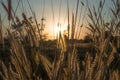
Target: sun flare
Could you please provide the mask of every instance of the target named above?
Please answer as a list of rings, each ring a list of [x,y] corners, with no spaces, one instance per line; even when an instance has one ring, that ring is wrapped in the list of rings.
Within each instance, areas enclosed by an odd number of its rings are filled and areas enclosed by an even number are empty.
[[[62,25],[58,26],[58,25],[54,27],[54,35],[56,39],[58,35],[59,37],[60,32],[62,35],[65,34],[65,31],[67,31],[67,25]]]

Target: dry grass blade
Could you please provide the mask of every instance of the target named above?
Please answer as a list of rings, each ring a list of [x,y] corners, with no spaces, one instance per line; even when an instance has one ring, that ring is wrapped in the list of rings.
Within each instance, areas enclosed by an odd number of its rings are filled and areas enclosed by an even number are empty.
[[[2,24],[1,15],[0,16],[0,44],[2,44],[2,49],[4,52],[4,39],[3,32],[3,28]]]
[[[8,69],[5,64],[1,61],[0,60],[0,64],[3,70],[4,76],[1,76],[6,79],[4,80],[10,80],[10,76],[8,70]]]
[[[74,39],[75,29],[75,25],[74,18],[74,14],[72,14],[72,26],[70,27],[72,27],[71,31],[72,29],[71,33],[72,31],[71,35],[71,39]]]
[[[11,20],[12,16],[12,11],[11,13],[12,9],[12,0],[8,0],[8,20]]]
[[[117,17],[117,16],[114,10],[112,8],[111,10],[112,12],[115,17],[116,19]]]
[[[110,18],[108,18],[103,14],[104,10],[103,7],[104,9],[105,0],[100,0],[99,5],[91,7],[87,4],[89,14],[84,16],[83,15],[83,19],[81,19],[84,12],[83,12],[85,8],[81,9],[81,11],[79,11],[79,0],[77,0],[75,16],[74,14],[72,14],[71,19],[72,22],[70,24],[70,12],[69,1],[67,0],[68,22],[68,27],[67,31],[68,33],[63,34],[62,31],[58,31],[58,39],[52,42],[56,42],[53,44],[50,42],[50,47],[46,47],[51,49],[51,43],[54,48],[56,54],[52,54],[53,52],[46,49],[44,50],[44,45],[41,45],[41,43],[45,43],[45,46],[49,46],[46,43],[50,41],[46,41],[42,38],[42,30],[41,30],[44,26],[43,22],[44,18],[42,18],[40,25],[39,27],[39,25],[34,11],[33,11],[29,1],[27,0],[29,6],[32,13],[32,15],[34,19],[34,21],[33,21],[27,17],[29,15],[26,15],[24,11],[22,14],[23,20],[22,20],[14,15],[14,19],[12,19],[13,25],[16,28],[12,29],[19,33],[19,37],[17,38],[13,35],[12,31],[8,30],[6,31],[8,32],[7,39],[9,44],[9,48],[8,45],[4,43],[5,39],[3,35],[2,21],[0,15],[0,44],[4,44],[2,45],[9,50],[8,55],[10,59],[8,63],[6,63],[10,66],[6,66],[6,64],[4,61],[0,60],[0,73],[0,79],[3,78],[3,80],[110,80],[120,80],[120,75],[119,70],[120,72],[119,63],[119,50],[120,44],[119,40],[120,38],[120,34],[117,32],[120,32],[120,16],[119,18],[120,11],[120,7],[119,9],[120,4],[119,0],[113,0],[114,5],[115,9],[111,9],[112,17],[110,13]],[[85,39],[80,42],[79,41],[81,40],[76,40],[76,39],[81,33],[81,29],[84,25],[84,20],[83,20],[87,15],[89,18],[89,22],[87,22],[87,27],[86,27],[90,32]],[[12,0],[8,0],[7,5],[7,7],[3,1],[0,2],[7,13],[8,17],[8,19],[9,23],[12,17]],[[86,3],[81,0],[81,7],[86,7]],[[25,28],[24,32],[26,33],[25,36],[22,34],[21,27]],[[61,14],[61,9],[62,3],[61,1],[60,4],[59,18],[61,17],[60,12]],[[80,12],[79,22],[77,21],[79,12]],[[52,0],[51,1],[52,7],[52,11],[53,9],[53,4]],[[112,65],[113,62],[117,62],[116,63],[116,65]],[[51,53],[49,57],[47,53],[47,52]],[[68,38],[63,36],[67,34]],[[54,17],[54,11],[53,13],[53,19]],[[44,9],[43,11],[43,16],[44,14]],[[39,37],[36,35],[39,34]],[[21,23],[20,25],[17,23]],[[118,60],[117,61],[114,60],[116,59]],[[61,27],[60,25],[57,26]],[[2,51],[5,53],[7,52]],[[38,28],[41,27],[41,29]],[[35,23],[36,25],[33,24]],[[112,67],[114,66],[115,68]],[[116,57],[117,54],[117,58]]]
[[[51,68],[52,70],[52,65],[50,61],[45,57],[42,55],[38,55],[40,60],[40,64],[44,65],[43,66],[43,67],[47,73],[47,75],[48,75],[50,80],[51,80],[52,76],[52,72]]]

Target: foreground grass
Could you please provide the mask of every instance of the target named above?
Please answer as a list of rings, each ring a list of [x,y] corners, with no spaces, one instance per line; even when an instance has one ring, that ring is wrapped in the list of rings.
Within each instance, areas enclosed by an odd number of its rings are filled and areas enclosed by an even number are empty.
[[[104,19],[102,16],[102,11],[104,6],[105,0],[101,1],[100,2],[100,6],[98,6],[98,11],[97,13],[95,6],[93,11],[89,6],[88,9],[89,13],[88,15],[90,19],[91,22],[88,22],[88,27],[87,27],[91,33],[89,35],[92,40],[92,44],[96,51],[95,54],[92,50],[89,52],[85,52],[84,54],[84,58],[82,59],[78,58],[81,54],[82,53],[78,53],[78,49],[76,49],[77,43],[73,40],[72,44],[68,42],[64,36],[60,33],[59,32],[59,37],[57,40],[57,45],[56,45],[59,50],[59,54],[56,55],[53,60],[50,60],[49,57],[44,54],[41,50],[42,46],[41,42],[42,40],[41,35],[42,35],[38,26],[35,15],[33,14],[34,18],[36,22],[36,27],[39,33],[39,35],[37,35],[33,25],[32,25],[31,21],[25,14],[24,12],[22,15],[24,20],[22,21],[23,23],[17,18],[17,20],[11,19],[11,20],[14,24],[12,25],[19,34],[19,36],[17,39],[15,35],[14,36],[10,30],[7,30],[8,34],[7,36],[9,44],[9,56],[10,60],[6,63],[2,60],[0,60],[0,78],[4,80],[120,80],[120,69],[119,67],[120,63],[119,58],[120,60],[120,53],[119,49],[120,49],[119,37],[115,39],[115,36],[120,36],[119,32],[120,30],[120,12],[119,8],[120,2],[117,0],[116,1],[114,6],[116,7],[110,11],[114,14],[113,15],[110,21],[108,21],[107,26]],[[0,32],[0,42],[2,47],[2,51],[4,54],[5,47],[6,47],[3,36],[2,27],[2,23],[1,21]],[[78,28],[76,25],[77,12],[78,8],[76,10],[76,15],[72,14],[72,19],[71,28],[76,30]],[[25,27],[26,36],[23,35],[19,28],[20,27],[19,23]],[[76,34],[74,30],[72,30],[71,37],[73,39],[80,35],[78,34],[80,33]],[[36,37],[39,36],[40,40]],[[77,8],[78,6],[80,4],[77,4]]]

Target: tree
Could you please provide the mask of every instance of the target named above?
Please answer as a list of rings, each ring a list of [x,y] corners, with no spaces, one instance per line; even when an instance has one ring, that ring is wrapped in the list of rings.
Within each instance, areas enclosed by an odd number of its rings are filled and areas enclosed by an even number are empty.
[[[84,38],[84,42],[86,43],[93,42],[92,38],[90,36],[86,35]]]

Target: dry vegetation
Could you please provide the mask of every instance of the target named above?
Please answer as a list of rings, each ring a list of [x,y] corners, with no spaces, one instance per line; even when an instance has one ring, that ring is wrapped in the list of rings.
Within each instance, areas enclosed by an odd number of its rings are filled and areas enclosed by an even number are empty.
[[[102,13],[102,12],[104,8],[105,0],[100,0],[100,4],[97,7],[93,6],[93,9],[88,6],[90,5],[85,5],[82,1],[80,5],[80,0],[78,0],[76,9],[76,13],[72,15],[72,23],[69,22],[69,14],[68,17],[68,27],[70,28],[71,26],[72,32],[70,36],[70,32],[67,37],[74,39],[80,36],[81,28],[84,27],[83,24],[78,26],[77,23],[78,6],[81,5],[81,7],[87,7],[88,13],[89,11],[88,16],[90,20],[90,22],[88,22],[88,28],[90,32],[89,36],[90,36],[93,41],[92,45],[95,47],[96,51],[94,57],[91,55],[93,51],[85,53],[85,59],[81,60],[78,55],[80,55],[77,50],[75,46],[77,45],[76,41],[72,41],[72,45],[70,48],[69,46],[71,43],[68,43],[61,33],[60,35],[59,33],[59,37],[57,40],[57,48],[59,48],[61,54],[57,54],[55,58],[51,61],[48,57],[51,57],[42,53],[40,49],[42,48],[40,43],[42,38],[42,33],[40,28],[44,25],[42,20],[40,26],[32,9],[33,17],[35,21],[36,26],[33,25],[30,18],[28,18],[26,14],[22,12],[23,21],[19,20],[19,18],[14,14],[14,16],[10,13],[15,13],[13,12],[15,11],[11,12],[11,0],[8,0],[8,7],[3,3],[2,2],[3,7],[6,11],[8,14],[8,21],[13,24],[9,27],[14,27],[14,31],[15,29],[19,35],[18,39],[8,28],[7,30],[7,38],[10,46],[9,47],[9,53],[10,60],[6,62],[1,59],[0,62],[0,79],[3,80],[120,80],[120,67],[119,69],[120,64],[120,11],[120,1],[118,0],[112,0],[114,7],[111,11],[112,14],[110,20],[106,22]],[[5,45],[3,33],[2,28],[2,22],[0,19],[0,37],[1,51],[4,55],[4,52],[7,45]],[[21,33],[20,26],[24,26],[25,31],[26,33],[26,37]],[[35,26],[38,32],[37,36],[36,31],[34,28]],[[74,30],[79,30],[78,33],[74,33],[77,32]],[[69,13],[69,5],[68,7],[68,15]],[[39,36],[40,40],[36,37]],[[119,36],[119,37],[116,38],[116,36]]]

